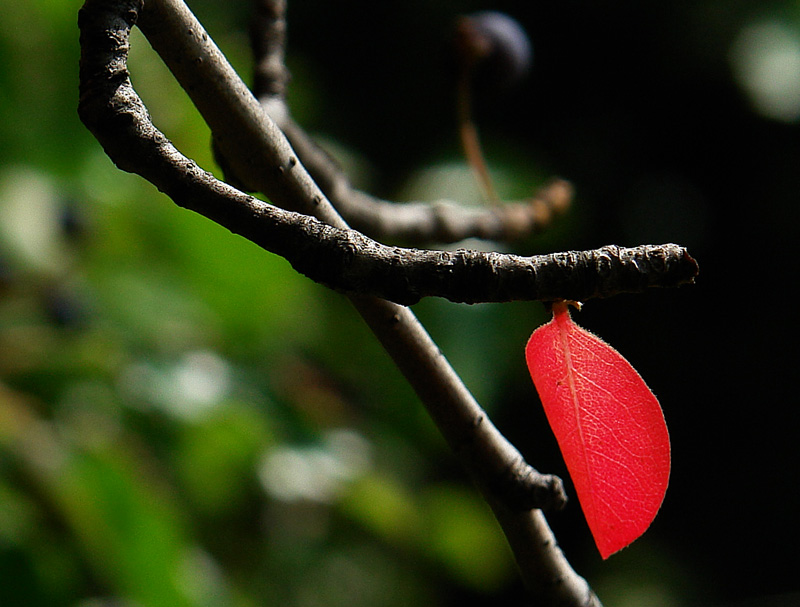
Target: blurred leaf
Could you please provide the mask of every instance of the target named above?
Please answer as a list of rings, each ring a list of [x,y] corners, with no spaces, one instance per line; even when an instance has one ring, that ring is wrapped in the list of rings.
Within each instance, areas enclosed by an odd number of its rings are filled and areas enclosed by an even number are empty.
[[[424,526],[422,513],[414,497],[398,483],[389,478],[385,473],[378,475],[368,475],[353,483],[339,506],[345,514],[358,522],[377,536],[391,544],[409,548],[421,541]]]
[[[248,490],[254,483],[257,461],[261,453],[272,442],[271,433],[267,420],[252,407],[234,402],[227,403],[196,423],[182,424],[174,457],[176,470],[182,485],[193,505],[205,516],[217,517],[241,508],[248,495]]]
[[[52,489],[67,519],[82,543],[87,556],[110,584],[119,589],[123,596],[129,596],[147,607],[192,605],[185,588],[180,587],[177,574],[187,553],[188,543],[182,520],[164,491],[142,475],[130,453],[73,453]]]
[[[514,568],[510,551],[490,510],[477,494],[464,488],[455,486],[437,486],[424,491],[422,495],[423,506],[429,528],[427,532],[432,553],[445,569],[461,583],[476,590],[487,592],[498,589],[513,574]]]

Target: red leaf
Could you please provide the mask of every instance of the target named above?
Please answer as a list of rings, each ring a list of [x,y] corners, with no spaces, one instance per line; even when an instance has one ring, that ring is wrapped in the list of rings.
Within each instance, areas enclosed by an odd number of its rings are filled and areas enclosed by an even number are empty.
[[[630,544],[648,528],[661,505],[667,487],[670,469],[670,448],[668,432],[659,403],[637,372],[614,348],[572,322],[566,302],[553,305],[553,320],[534,331],[526,347],[526,360],[550,424],[559,444],[589,526],[601,555],[604,559]]]

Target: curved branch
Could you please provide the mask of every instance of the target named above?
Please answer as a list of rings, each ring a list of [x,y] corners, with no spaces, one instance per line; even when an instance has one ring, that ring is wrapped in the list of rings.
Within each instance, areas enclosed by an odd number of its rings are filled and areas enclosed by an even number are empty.
[[[506,534],[514,533],[531,540],[531,546],[521,547],[520,568],[532,592],[547,602],[580,605],[590,589],[565,560],[538,508],[560,508],[565,502],[563,486],[559,478],[536,472],[494,427],[409,309],[365,296],[351,296],[351,300],[421,398],[445,439],[490,502],[499,507],[497,517]],[[182,203],[224,224],[228,218],[235,223],[272,214],[324,225],[311,219],[272,207],[217,181],[179,153],[166,138],[151,125],[145,108],[130,84],[126,66],[129,32],[141,8],[141,0],[87,0],[79,15],[82,47],[79,114],[119,168],[140,174]],[[579,587],[578,600],[571,600],[572,586]]]
[[[276,120],[297,153],[300,160],[337,209],[353,228],[378,240],[420,245],[431,243],[454,243],[470,238],[476,238],[501,242],[510,242],[540,232],[548,227],[554,218],[564,213],[570,206],[573,193],[572,185],[564,179],[553,179],[542,187],[529,199],[482,206],[468,206],[449,200],[398,203],[381,199],[354,188],[346,174],[329,154],[319,147],[307,133],[291,119],[289,111],[281,99],[260,97],[261,101]]]

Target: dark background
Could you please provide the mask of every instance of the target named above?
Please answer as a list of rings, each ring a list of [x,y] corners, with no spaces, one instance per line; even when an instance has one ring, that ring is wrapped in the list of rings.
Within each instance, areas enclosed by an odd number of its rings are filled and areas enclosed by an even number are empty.
[[[496,531],[417,403],[342,299],[297,277],[283,263],[172,207],[149,186],[116,171],[76,120],[77,1],[10,8],[0,33],[0,604],[90,604],[112,596],[148,604],[526,604]],[[794,245],[800,191],[800,110],[768,115],[737,76],[737,48],[763,60],[773,44],[788,40],[779,74],[800,82],[800,10],[795,2],[289,2],[290,101],[294,115],[353,170],[353,180],[385,198],[434,197],[474,190],[457,145],[450,39],[455,16],[489,7],[516,17],[533,39],[534,68],[530,78],[509,94],[481,93],[476,120],[501,190],[508,197],[527,191],[553,174],[573,181],[577,194],[572,211],[548,232],[506,249],[521,253],[675,241],[688,247],[701,269],[696,286],[589,302],[575,320],[607,340],[633,363],[660,399],[673,438],[672,484],[652,529],[632,547],[602,563],[575,502],[550,519],[565,553],[608,605],[798,605],[797,329],[793,307],[798,273]],[[541,305],[457,305],[424,301],[416,310],[501,429],[540,470],[566,474],[523,364],[522,345],[544,315]],[[258,485],[257,471],[269,453],[324,445],[331,429],[354,428],[372,447],[372,467],[334,498],[281,501]],[[187,153],[210,169],[208,134],[141,38],[134,39],[133,80],[159,125]],[[131,377],[142,370],[164,380],[188,352],[215,352],[234,386],[199,414],[183,415],[165,387],[163,394],[143,390]],[[248,79],[247,2],[190,4],[226,53]],[[41,422],[62,455],[90,465],[50,477],[40,467],[21,419]],[[203,547],[191,578],[181,558],[153,554],[152,544],[135,538],[157,538],[178,552],[186,546]],[[199,598],[175,586],[171,566],[185,573]],[[747,46],[755,27],[772,24],[769,36]],[[41,255],[30,254],[27,243],[56,242]],[[158,576],[137,563],[160,563]]]

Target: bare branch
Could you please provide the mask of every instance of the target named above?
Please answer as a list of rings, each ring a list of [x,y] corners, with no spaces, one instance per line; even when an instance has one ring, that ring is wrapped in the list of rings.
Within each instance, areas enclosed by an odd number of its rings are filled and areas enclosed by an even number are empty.
[[[431,243],[454,243],[470,238],[478,238],[493,241],[511,242],[546,229],[554,218],[564,213],[570,207],[573,191],[571,184],[564,179],[553,179],[527,200],[500,203],[489,206],[469,206],[450,200],[438,200],[431,202],[394,202],[381,199],[353,187],[346,174],[329,154],[319,147],[309,135],[291,119],[288,108],[278,99],[261,97],[261,101],[269,113],[274,116],[297,153],[299,159],[336,208],[353,228],[378,240],[424,246]]]
[[[110,114],[95,106],[105,100],[84,95],[81,116],[119,167],[142,174],[180,205],[200,213],[271,252],[285,257],[300,274],[340,291],[372,295],[408,306],[426,296],[440,296],[456,302],[499,302],[515,300],[584,300],[627,292],[637,292],[653,286],[673,286],[692,281],[698,268],[684,248],[676,245],[647,245],[631,249],[610,246],[591,251],[560,253],[530,257],[466,250],[450,252],[408,249],[383,245],[354,230],[332,227],[306,215],[285,211],[246,195],[221,182],[180,154],[150,122],[146,109],[128,83],[115,82]],[[286,171],[296,173],[299,164]]]
[[[530,257],[462,250],[453,252],[407,249],[383,245],[345,227],[332,227],[307,216],[279,209],[247,195],[219,181],[180,154],[152,124],[146,109],[128,81],[122,57],[103,57],[94,71],[107,79],[98,81],[91,72],[88,58],[84,61],[81,116],[119,167],[141,174],[182,206],[196,211],[270,251],[286,258],[300,273],[340,291],[367,294],[408,305],[426,296],[439,296],[458,302],[498,302],[514,300],[583,300],[626,292],[637,292],[653,286],[676,286],[693,280],[698,268],[685,249],[676,245],[648,246],[626,249],[612,246],[592,251],[561,253]],[[258,170],[280,184],[269,186],[284,198],[292,196],[292,206],[322,207],[325,198],[299,165],[284,138],[270,155],[286,162],[273,170]],[[113,78],[107,78],[108,65],[120,70]],[[204,104],[213,105],[213,95],[202,95]],[[324,218],[345,226],[334,214]],[[236,112],[226,112],[226,121]]]
[[[378,240],[417,245],[458,242],[470,237],[496,241],[512,241],[542,230],[569,207],[573,192],[570,183],[561,179],[554,179],[526,200],[481,207],[470,207],[448,200],[397,203],[380,199],[354,188],[336,161],[326,152],[292,119],[284,98],[288,74],[283,62],[286,35],[285,0],[256,0],[251,35],[255,64],[253,91],[260,102],[286,135],[301,162],[338,211],[353,228]],[[243,180],[226,165],[226,177],[234,177],[233,185]]]

